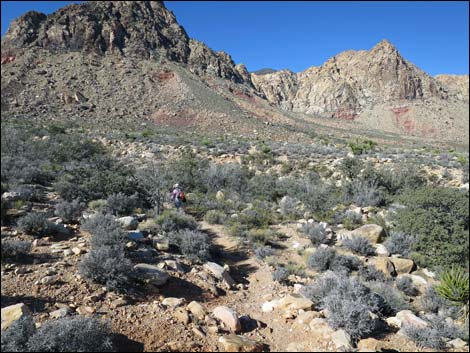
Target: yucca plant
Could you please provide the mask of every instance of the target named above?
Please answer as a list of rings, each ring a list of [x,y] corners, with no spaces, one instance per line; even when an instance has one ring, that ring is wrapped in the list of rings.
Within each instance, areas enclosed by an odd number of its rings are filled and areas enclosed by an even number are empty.
[[[437,293],[443,298],[448,300],[453,305],[461,307],[462,319],[468,322],[469,316],[469,274],[462,268],[454,266],[449,270],[443,272],[441,276],[441,283],[436,288]]]

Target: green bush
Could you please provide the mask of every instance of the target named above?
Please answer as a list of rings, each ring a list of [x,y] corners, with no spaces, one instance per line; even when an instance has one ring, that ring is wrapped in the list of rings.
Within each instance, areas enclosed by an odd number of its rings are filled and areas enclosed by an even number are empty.
[[[174,245],[179,248],[180,252],[188,258],[192,262],[204,262],[210,260],[210,241],[208,236],[200,231],[188,229],[183,229],[173,233],[169,233],[169,240],[171,245]]]
[[[205,221],[210,224],[223,224],[225,221],[227,217],[227,215],[223,212],[216,210],[210,210],[205,214],[204,219]]]
[[[412,256],[420,266],[449,267],[454,264],[468,267],[469,249],[469,195],[467,191],[449,188],[435,187],[425,187],[404,193],[399,199],[406,207],[397,210],[393,220],[396,225],[395,231],[402,231],[406,234],[414,234],[417,239],[413,246],[415,252]]]
[[[156,218],[156,222],[160,225],[162,230],[166,232],[173,232],[184,229],[188,229],[193,230],[197,229],[198,225],[197,221],[191,216],[183,213],[174,212],[174,211],[165,210],[163,213]]]
[[[371,140],[366,139],[362,140],[356,139],[357,140],[353,142],[349,142],[348,145],[351,149],[354,154],[357,155],[363,154],[373,149],[377,146],[377,143]]]
[[[31,250],[32,243],[27,241],[16,240],[10,239],[1,239],[1,254],[2,260],[7,259],[14,259],[18,260],[22,257],[28,254]]]
[[[448,300],[453,305],[461,308],[462,317],[468,321],[469,313],[469,274],[465,272],[462,268],[454,267],[441,274],[441,283],[436,288],[437,293],[444,299]]]
[[[78,200],[74,200],[70,202],[66,201],[59,202],[55,207],[55,215],[61,218],[64,222],[69,223],[77,223],[80,218],[82,214],[86,207],[84,203],[82,203]]]
[[[251,229],[248,233],[248,238],[254,243],[265,245],[269,244],[273,241],[278,238],[278,234],[275,232],[269,229]]]
[[[33,235],[37,237],[41,237],[49,235],[55,235],[55,224],[47,220],[47,216],[43,213],[33,212],[24,216],[18,221],[18,225],[21,231],[25,232],[25,233]]]

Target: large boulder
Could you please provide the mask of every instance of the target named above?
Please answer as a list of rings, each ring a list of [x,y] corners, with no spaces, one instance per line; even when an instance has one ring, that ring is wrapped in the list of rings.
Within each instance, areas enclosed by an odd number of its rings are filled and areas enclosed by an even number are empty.
[[[394,265],[390,258],[384,257],[374,257],[368,262],[373,265],[379,270],[383,272],[386,276],[396,276],[396,273]]]
[[[367,238],[371,243],[375,244],[380,243],[385,235],[385,231],[384,231],[383,227],[380,226],[375,224],[366,224],[356,229],[349,233],[351,237],[356,236],[361,236]]]
[[[413,260],[400,258],[395,258],[393,257],[389,259],[392,261],[392,262],[397,273],[398,274],[408,274],[412,272],[416,267],[415,262],[414,264]]]
[[[259,342],[240,335],[231,334],[229,335],[220,337],[219,340],[222,346],[224,352],[263,352],[263,344]]]
[[[141,263],[134,266],[134,269],[136,273],[137,278],[143,281],[151,284],[157,286],[161,286],[165,284],[169,279],[169,275],[165,272],[161,271],[158,267],[148,264]]]
[[[233,310],[225,306],[217,306],[213,311],[213,315],[222,322],[223,322],[225,326],[231,330],[233,332],[237,332],[241,331],[241,324],[238,317],[237,313]]]
[[[31,312],[27,306],[23,303],[17,303],[19,304],[11,305],[1,309],[1,331],[5,330],[8,328],[18,320],[22,318],[22,317],[31,316]]]
[[[207,314],[207,313],[203,306],[199,303],[195,301],[193,301],[187,305],[187,309],[191,312],[193,316],[200,320],[203,320]]]

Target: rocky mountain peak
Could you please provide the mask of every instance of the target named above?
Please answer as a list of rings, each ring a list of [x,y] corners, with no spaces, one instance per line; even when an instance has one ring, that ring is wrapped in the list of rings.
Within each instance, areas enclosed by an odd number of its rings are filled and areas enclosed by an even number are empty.
[[[379,52],[391,54],[392,53],[396,53],[397,55],[398,51],[397,48],[390,42],[386,39],[384,39],[377,43],[371,50],[371,52]]]

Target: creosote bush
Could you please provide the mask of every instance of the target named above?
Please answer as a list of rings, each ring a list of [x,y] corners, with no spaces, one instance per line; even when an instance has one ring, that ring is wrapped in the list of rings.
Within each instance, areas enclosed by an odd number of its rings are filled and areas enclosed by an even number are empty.
[[[274,254],[274,251],[272,247],[268,246],[260,246],[262,247],[257,247],[254,249],[254,253],[257,258],[259,259],[263,259]]]
[[[116,216],[121,216],[130,215],[138,205],[139,199],[136,193],[131,196],[126,195],[120,192],[119,193],[115,193],[108,196],[107,201],[107,207],[110,213],[114,214]]]
[[[278,282],[281,283],[285,283],[288,281],[289,273],[288,269],[282,266],[278,266],[272,274],[272,276],[273,280]]]
[[[169,240],[170,244],[176,246],[186,258],[193,262],[204,262],[211,259],[210,252],[210,241],[208,236],[200,231],[188,229],[183,229],[176,232],[169,234]]]
[[[74,200],[70,202],[66,201],[59,202],[55,208],[55,215],[61,218],[64,222],[69,223],[76,223],[81,218],[82,212],[86,209],[86,205],[78,200]]]
[[[63,318],[46,322],[31,337],[28,342],[28,350],[32,352],[110,352],[114,351],[111,339],[112,332],[109,325],[94,318],[87,318],[80,316],[70,318]]]
[[[1,352],[28,352],[28,341],[32,335],[36,332],[36,328],[33,319],[30,315],[25,315],[13,323],[10,327],[5,330],[2,330],[1,335]]]
[[[205,221],[210,224],[223,224],[227,218],[227,216],[224,212],[216,210],[210,210],[205,214],[204,219]]]
[[[311,241],[312,245],[316,246],[322,244],[328,244],[330,241],[327,234],[326,230],[323,226],[319,224],[310,223],[306,223],[302,225],[301,231],[307,235]]]
[[[43,213],[33,212],[27,214],[18,221],[18,225],[21,230],[26,233],[33,235],[37,237],[41,237],[49,235],[55,235],[55,225],[51,222],[47,220],[47,216]]]
[[[384,245],[388,251],[392,254],[399,254],[405,257],[409,256],[414,244],[416,240],[413,236],[408,235],[403,232],[392,231],[389,237],[385,240]]]
[[[115,220],[113,216],[109,214],[104,215],[102,214],[98,214],[89,218],[83,222],[81,229],[86,231],[92,234],[91,241],[91,246],[95,249],[101,246],[107,246],[120,248],[124,247],[126,236],[126,234],[119,223]]]
[[[198,225],[196,220],[192,216],[181,213],[165,210],[161,215],[156,218],[156,222],[160,225],[162,230],[166,232],[173,232],[184,229],[188,229],[193,230],[197,229]]]
[[[1,240],[1,254],[2,260],[7,259],[14,259],[18,260],[22,257],[28,255],[31,250],[31,242],[27,241],[16,240],[10,239]]]
[[[133,270],[132,263],[126,257],[123,249],[121,248],[106,246],[102,245],[96,248],[92,248],[90,252],[83,256],[79,265],[79,271],[85,278],[94,282],[106,285],[108,289],[120,292],[126,292],[132,283],[132,278]]]
[[[367,282],[367,286],[375,293],[384,299],[383,314],[388,314],[393,315],[399,311],[409,309],[409,304],[407,300],[400,291],[395,288],[392,283],[376,281]]]
[[[410,296],[417,296],[419,293],[418,289],[417,289],[413,283],[413,282],[410,277],[407,277],[404,276],[397,278],[396,283],[397,288],[407,295]]]
[[[358,270],[361,265],[361,261],[357,257],[337,254],[336,249],[329,247],[325,248],[319,247],[314,253],[310,255],[307,261],[307,266],[316,270],[316,271],[323,272],[329,270],[334,271],[339,273],[343,273],[347,274],[353,271]]]
[[[360,255],[367,256],[372,256],[376,253],[375,249],[367,238],[359,236],[354,236],[350,238],[348,238],[343,240],[343,246],[355,253]]]

